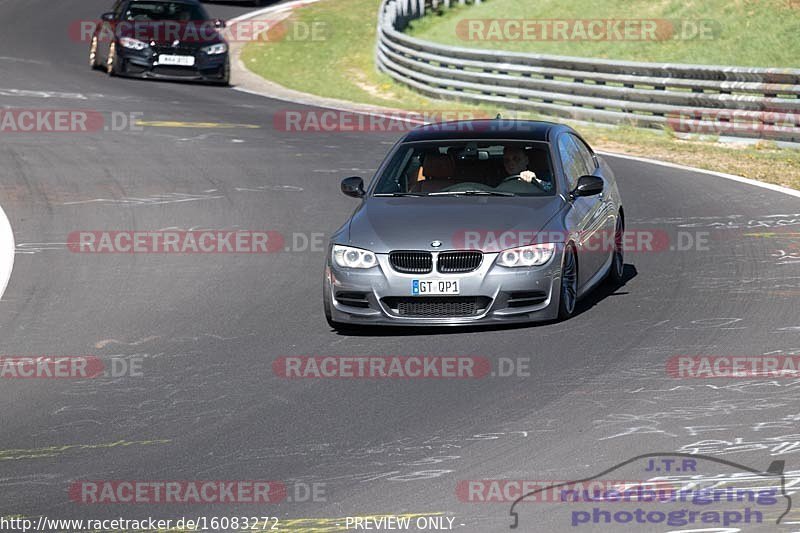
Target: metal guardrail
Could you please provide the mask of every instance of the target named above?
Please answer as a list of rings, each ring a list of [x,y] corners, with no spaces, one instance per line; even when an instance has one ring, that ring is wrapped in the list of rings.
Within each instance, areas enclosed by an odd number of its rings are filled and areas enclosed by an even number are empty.
[[[396,80],[431,97],[493,105],[506,109],[528,111],[567,118],[661,128],[668,127],[677,132],[699,133],[800,142],[800,69],[760,68],[650,63],[523,53],[448,46],[414,38],[402,33],[410,21],[432,11],[450,8],[451,0],[383,0],[378,17],[376,60],[378,68]]]

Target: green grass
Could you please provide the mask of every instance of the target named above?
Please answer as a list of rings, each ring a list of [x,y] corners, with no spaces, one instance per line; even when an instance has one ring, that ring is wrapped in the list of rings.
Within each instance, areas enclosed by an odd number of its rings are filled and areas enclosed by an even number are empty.
[[[426,99],[407,89],[394,85],[389,77],[378,73],[374,65],[374,54],[378,0],[324,0],[296,11],[293,18],[301,25],[320,24],[319,41],[286,39],[248,44],[242,54],[242,60],[249,69],[261,76],[293,89],[318,95],[380,106],[396,107],[400,100],[412,108],[422,106]]]
[[[389,77],[377,72],[374,64],[375,26],[379,0],[322,0],[295,12],[296,20],[307,24],[325,22],[324,41],[298,41],[282,40],[247,44],[242,55],[243,62],[255,73],[289,88],[316,95],[372,105],[419,112],[445,110],[470,110],[482,116],[492,116],[501,109],[429,99],[393,82]],[[614,127],[572,124],[598,149],[650,157],[711,170],[735,174],[800,189],[800,150],[776,148],[771,142],[752,146],[720,144],[713,139],[685,141],[677,138],[668,131],[646,130],[626,126]],[[523,118],[548,118],[530,114],[512,113]],[[466,8],[458,16],[465,16],[478,6]],[[487,0],[487,3],[500,4],[511,0]],[[660,5],[668,2],[652,0]]]
[[[761,141],[756,144],[743,145],[739,144],[719,143],[713,138],[702,140],[683,140],[674,136],[670,131],[663,132],[625,126],[611,127],[572,125],[584,135],[591,145],[597,149],[655,159],[720,172],[742,176],[761,181],[800,190],[800,149],[778,148],[773,142]]]
[[[280,39],[249,43],[243,49],[241,58],[248,69],[261,76],[285,87],[315,95],[382,107],[420,112],[432,112],[470,109],[486,116],[493,116],[498,112],[497,108],[430,99],[394,82],[389,76],[378,72],[374,60],[377,14],[380,0],[322,0],[294,12],[293,21],[300,27],[310,27],[317,24],[320,41]],[[293,26],[291,21],[286,26]]]
[[[414,36],[451,45],[508,50],[512,51],[642,61],[800,68],[800,3],[796,0],[487,0],[480,5],[459,8],[414,21],[409,33]],[[688,37],[693,34],[692,24],[703,21],[708,31],[708,39],[672,39],[641,41],[619,40],[582,41],[578,40],[499,40],[469,39],[466,19],[664,19],[686,23]],[[485,36],[487,32],[482,31],[472,36]],[[667,28],[662,23],[657,28]]]

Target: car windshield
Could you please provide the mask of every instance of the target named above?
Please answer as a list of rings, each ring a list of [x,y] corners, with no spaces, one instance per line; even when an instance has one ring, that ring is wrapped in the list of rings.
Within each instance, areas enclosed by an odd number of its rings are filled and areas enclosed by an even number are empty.
[[[514,196],[547,196],[555,194],[555,184],[547,143],[514,142],[510,141],[464,142],[439,141],[401,145],[392,158],[380,177],[374,192],[374,196],[454,196],[469,195]]]
[[[208,20],[209,18],[201,6],[194,4],[181,2],[147,1],[134,1],[129,4],[128,8],[124,14],[124,20],[131,21],[189,21]]]

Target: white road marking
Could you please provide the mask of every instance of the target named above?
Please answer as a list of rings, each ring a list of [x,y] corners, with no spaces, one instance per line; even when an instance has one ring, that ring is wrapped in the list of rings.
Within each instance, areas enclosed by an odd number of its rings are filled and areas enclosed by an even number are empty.
[[[0,205],[0,297],[1,299],[11,277],[15,255],[15,242],[12,228],[8,219]]]
[[[254,192],[277,191],[291,191],[302,192],[304,189],[301,187],[289,185],[264,185],[266,186],[248,187],[235,187],[234,190],[238,192]]]
[[[48,98],[76,99],[81,100],[88,100],[87,96],[81,93],[74,93],[54,91],[27,90],[21,89],[0,88],[0,96],[16,96],[25,97]],[[93,95],[92,96],[98,97],[102,95]]]
[[[15,252],[19,254],[32,254],[47,250],[59,250],[66,249],[68,243],[18,243]]]
[[[19,58],[6,56],[0,56],[0,61],[18,62],[25,63],[38,64],[42,65],[47,64],[46,62],[35,60],[23,58]]]
[[[271,13],[276,13],[284,11],[290,11],[296,7],[314,3],[319,0],[297,0],[285,3],[246,13],[228,20],[226,24],[230,25],[230,23],[249,19],[261,15]]]
[[[203,195],[179,193],[167,193],[144,198],[138,197],[125,197],[117,199],[111,198],[103,198],[91,199],[67,202],[62,203],[61,205],[79,205],[95,203],[131,205],[155,205],[172,204],[195,201],[218,199],[225,198],[221,195]]]

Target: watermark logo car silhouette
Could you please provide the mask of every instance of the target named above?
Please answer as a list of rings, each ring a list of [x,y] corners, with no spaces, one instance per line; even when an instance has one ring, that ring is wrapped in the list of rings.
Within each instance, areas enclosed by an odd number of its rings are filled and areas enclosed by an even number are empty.
[[[659,527],[699,527],[738,528],[771,523],[780,524],[791,510],[792,501],[786,490],[785,461],[772,461],[765,471],[745,465],[707,455],[669,452],[656,452],[636,456],[592,476],[572,481],[537,487],[516,498],[510,507],[511,529],[518,529],[520,522],[518,503],[543,502],[542,493],[557,494],[556,503],[570,503],[557,510],[566,509],[569,514],[569,522],[572,527],[612,529],[628,526],[644,526],[649,530],[655,530]],[[584,488],[598,485],[596,481],[604,479],[634,479],[636,475],[649,478],[638,484],[592,491]],[[549,528],[543,517],[533,522]],[[666,489],[652,489],[660,485]],[[525,529],[531,531],[529,522]]]

